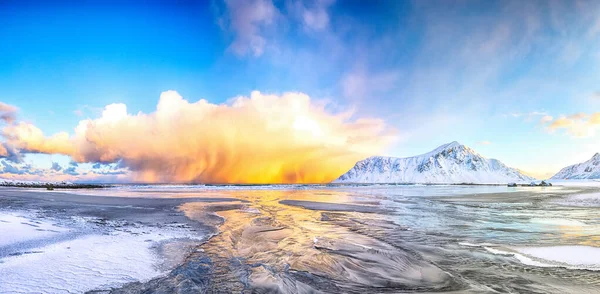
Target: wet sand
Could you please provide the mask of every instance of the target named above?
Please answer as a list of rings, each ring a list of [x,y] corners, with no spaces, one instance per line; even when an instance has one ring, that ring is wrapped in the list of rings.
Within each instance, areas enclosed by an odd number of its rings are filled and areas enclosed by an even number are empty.
[[[597,188],[564,188],[513,190],[502,187],[335,187],[330,188],[300,189],[192,191],[161,189],[157,191],[128,191],[126,196],[99,196],[98,192],[109,194],[115,191],[94,192],[96,196],[71,194],[58,191],[48,192],[0,189],[0,211],[31,211],[54,218],[82,217],[104,232],[135,234],[156,229],[159,235],[181,229],[196,235],[198,239],[156,239],[153,252],[160,257],[161,274],[152,278],[93,288],[90,293],[393,293],[403,292],[506,293],[593,293],[600,282],[600,273],[593,270],[597,261],[590,261],[581,268],[563,263],[580,261],[580,255],[567,255],[556,262],[544,259],[556,252],[591,251],[600,244],[600,222],[588,216],[593,211],[586,207],[561,206],[555,203],[578,194],[595,192]],[[154,198],[134,197],[150,195]]]

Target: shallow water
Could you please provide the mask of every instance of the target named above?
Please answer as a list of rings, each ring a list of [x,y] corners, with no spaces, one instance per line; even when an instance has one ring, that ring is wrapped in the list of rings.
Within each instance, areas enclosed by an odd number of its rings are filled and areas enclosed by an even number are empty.
[[[178,194],[187,197],[217,196],[241,199],[246,202],[210,203],[186,203],[179,207],[190,219],[218,227],[220,233],[201,246],[202,250],[190,255],[187,262],[168,276],[150,283],[126,287],[116,292],[141,292],[148,289],[175,290],[183,292],[206,291],[210,292],[307,293],[463,292],[484,293],[494,292],[563,293],[597,293],[600,280],[600,256],[595,256],[600,243],[600,221],[593,207],[563,205],[559,202],[577,194],[594,192],[594,188],[553,187],[511,188],[496,186],[379,186],[364,186],[277,187],[254,189],[212,189],[204,187],[179,189],[162,187],[159,194],[147,188],[126,190],[128,195],[146,195],[150,192],[153,197],[173,197]],[[584,260],[582,255],[593,255]],[[123,195],[123,187],[117,193]]]
[[[9,289],[17,281],[22,292],[54,293],[47,285],[59,284],[65,292],[78,292],[96,289],[96,293],[352,293],[444,292],[465,293],[598,293],[600,285],[600,219],[597,215],[597,205],[600,201],[600,189],[593,187],[545,187],[459,186],[360,185],[165,186],[144,185],[85,191],[25,192],[21,190],[0,190],[0,204],[15,211],[37,211],[37,218],[8,214],[0,219],[0,228],[35,221],[36,229],[31,235],[17,234],[4,241],[15,245],[0,247],[0,268],[11,274],[0,276],[0,281],[14,283],[1,289]],[[64,275],[55,275],[47,269],[52,264],[62,264]],[[81,229],[65,220],[84,219]],[[41,244],[32,237],[44,237],[50,244]],[[119,252],[118,258],[101,258]],[[65,238],[46,238],[49,233]],[[18,275],[30,275],[28,279],[19,279]]]

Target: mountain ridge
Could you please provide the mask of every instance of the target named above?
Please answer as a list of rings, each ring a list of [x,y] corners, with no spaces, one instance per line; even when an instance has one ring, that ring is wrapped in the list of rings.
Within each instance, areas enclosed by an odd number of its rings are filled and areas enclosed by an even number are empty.
[[[600,153],[595,153],[589,160],[579,163],[575,164],[565,167],[552,177],[550,179],[600,179]]]
[[[512,182],[523,182],[530,181],[535,179],[522,173],[518,170],[507,166],[497,159],[487,159],[469,147],[454,141],[438,147],[429,152],[416,156],[403,158],[380,156],[372,156],[356,163],[354,167],[334,181],[334,183],[431,183],[439,184],[455,183],[492,184]]]

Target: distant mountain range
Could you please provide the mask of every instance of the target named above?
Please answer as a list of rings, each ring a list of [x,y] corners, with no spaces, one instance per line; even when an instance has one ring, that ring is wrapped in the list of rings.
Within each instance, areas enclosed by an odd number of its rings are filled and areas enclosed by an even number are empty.
[[[428,153],[412,157],[402,158],[376,156],[357,162],[353,168],[338,178],[334,183],[465,183],[490,184],[517,182],[528,182],[535,179],[514,168],[509,167],[498,160],[485,158],[477,153],[472,149],[457,142],[452,142],[441,146]]]
[[[600,179],[600,153],[596,153],[592,158],[585,162],[569,166],[562,169],[555,175],[550,179]]]

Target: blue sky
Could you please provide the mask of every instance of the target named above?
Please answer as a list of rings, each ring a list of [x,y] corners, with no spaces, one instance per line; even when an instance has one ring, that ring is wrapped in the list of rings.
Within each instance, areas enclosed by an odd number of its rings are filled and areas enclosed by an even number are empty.
[[[594,1],[371,1],[368,6],[364,1],[228,0],[224,1],[134,1],[118,2],[64,1],[51,5],[43,1],[3,1],[0,7],[0,101],[18,107],[18,119],[35,125],[47,135],[65,131],[72,135],[80,120],[100,117],[103,107],[113,103],[126,103],[128,113],[153,113],[162,92],[173,89],[190,102],[205,99],[214,104],[225,103],[235,96],[249,96],[254,89],[266,93],[302,92],[317,101],[324,101],[332,112],[353,110],[353,117],[368,117],[381,119],[396,132],[396,141],[380,152],[395,156],[410,156],[426,152],[441,144],[456,140],[473,148],[485,156],[497,158],[509,165],[540,175],[552,173],[567,165],[586,160],[600,150],[600,140],[591,116],[600,111],[600,4]],[[56,162],[67,169],[71,158],[65,155],[27,154],[26,163],[44,170]],[[94,162],[81,164],[81,169],[90,169]]]

